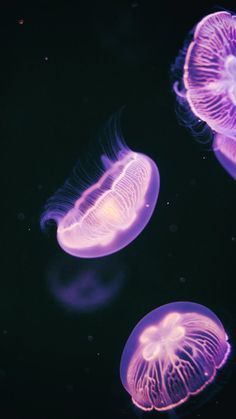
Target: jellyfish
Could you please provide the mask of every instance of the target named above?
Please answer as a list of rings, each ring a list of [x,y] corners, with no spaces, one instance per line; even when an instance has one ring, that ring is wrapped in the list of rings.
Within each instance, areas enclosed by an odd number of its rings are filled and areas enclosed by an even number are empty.
[[[175,408],[188,400],[190,396],[200,393],[215,377],[218,369],[222,367],[226,361],[230,351],[230,346],[228,342],[228,337],[221,322],[211,310],[199,304],[188,302],[175,302],[160,307],[147,314],[137,325],[132,332],[126,344],[121,358],[120,373],[122,384],[131,396],[134,404],[144,411],[156,410],[163,411]]]
[[[95,258],[111,254],[123,248],[133,241],[141,232],[147,224],[154,210],[159,193],[160,179],[158,168],[152,159],[146,155],[129,149],[116,125],[109,139],[110,148],[103,145],[103,150],[98,163],[88,174],[90,180],[84,188],[77,173],[48,201],[41,219],[41,225],[43,229],[49,220],[55,220],[57,227],[57,240],[61,248],[66,252],[74,256],[82,258]]]
[[[191,42],[181,51],[180,55],[177,59],[174,68],[175,75],[178,73],[182,80],[176,81],[174,85],[174,89],[181,102],[185,101],[197,119],[204,121],[213,130],[217,132],[235,136],[236,134],[236,16],[225,11],[221,11],[205,16],[194,28]]]
[[[112,255],[108,261],[103,258],[98,258],[91,260],[83,259],[79,260],[64,253],[64,256],[58,260],[53,261],[50,265],[46,274],[46,278],[49,289],[56,302],[66,310],[75,313],[92,313],[104,308],[110,304],[114,300],[121,290],[124,283],[125,273],[122,262],[116,255]]]
[[[222,166],[231,176],[235,181],[236,179],[236,138],[232,137],[229,137],[222,134],[217,133],[214,137],[213,148],[214,153],[216,157]]]

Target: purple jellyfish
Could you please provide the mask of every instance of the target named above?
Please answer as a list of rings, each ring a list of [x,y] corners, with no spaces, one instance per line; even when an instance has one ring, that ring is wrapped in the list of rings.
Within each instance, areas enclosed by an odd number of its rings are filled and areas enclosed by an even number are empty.
[[[176,61],[175,71],[181,73],[182,81],[174,83],[174,89],[181,102],[186,101],[194,115],[199,119],[206,122],[210,128],[217,132],[235,136],[236,134],[236,17],[227,12],[223,11],[208,15],[201,20],[194,29],[192,42],[180,52],[180,56]]]
[[[225,170],[232,176],[235,181],[236,179],[236,137],[228,137],[222,134],[215,134],[213,145],[213,149],[216,157]]]
[[[41,220],[42,228],[48,220],[54,220],[57,225],[57,240],[62,249],[71,255],[83,258],[94,258],[111,254],[125,247],[137,237],[147,224],[154,210],[158,198],[160,183],[159,171],[153,160],[145,155],[131,150],[127,147],[119,133],[115,131],[111,139],[112,145],[107,153],[103,153],[100,158],[100,172],[95,181],[82,190],[81,184],[78,175],[66,183],[63,188],[50,199]],[[93,173],[89,173],[90,179]]]
[[[226,333],[222,324],[215,314],[207,308],[199,304],[187,302],[177,302],[164,305],[150,312],[139,322],[132,332],[125,346],[121,360],[120,373],[122,383],[127,391],[132,397],[133,403],[141,409],[147,411],[154,409],[162,411],[171,409],[185,402],[192,395],[200,393],[214,378],[218,369],[225,363],[230,351],[230,347]]]
[[[46,278],[50,291],[57,302],[67,310],[76,313],[87,313],[94,312],[106,306],[113,301],[120,291],[124,283],[125,273],[120,261],[114,254],[109,260],[99,259],[95,259],[88,262],[86,259],[78,261],[78,259],[65,255],[64,257],[50,265]]]

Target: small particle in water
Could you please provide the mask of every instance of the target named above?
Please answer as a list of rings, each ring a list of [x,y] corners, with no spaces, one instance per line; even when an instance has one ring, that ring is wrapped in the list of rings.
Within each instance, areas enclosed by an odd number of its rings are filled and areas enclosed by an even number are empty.
[[[71,392],[73,392],[74,388],[72,384],[67,384],[66,387],[66,391]]]
[[[197,182],[196,183],[196,179],[192,178],[194,179],[191,179],[189,183],[190,183],[190,186],[196,186]]]
[[[171,224],[169,227],[169,231],[172,233],[174,233],[178,231],[178,226],[175,224]]]
[[[17,216],[17,218],[19,221],[23,221],[25,218],[25,217],[24,213],[20,212]]]

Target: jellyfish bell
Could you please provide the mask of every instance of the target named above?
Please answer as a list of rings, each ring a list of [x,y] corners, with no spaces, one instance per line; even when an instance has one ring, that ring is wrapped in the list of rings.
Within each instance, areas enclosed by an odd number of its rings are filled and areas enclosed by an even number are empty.
[[[215,134],[213,144],[213,150],[216,157],[219,162],[222,166],[231,176],[235,181],[236,179],[236,137],[232,137],[226,136],[222,134]]]
[[[186,56],[184,71],[184,82],[186,89],[186,96],[194,114],[205,121],[214,131],[236,135],[236,92],[235,88],[236,76],[236,17],[225,11],[211,14],[205,17],[196,27],[193,40],[188,49]]]
[[[129,244],[142,230],[145,226],[150,218],[156,202],[159,187],[158,172],[154,163],[146,156],[128,150],[125,156],[111,164],[106,162],[106,171],[96,183],[88,188],[75,203],[73,208],[59,221],[57,232],[57,238],[60,245],[66,252],[79,257],[98,257],[113,253]],[[105,184],[110,178],[110,186]]]
[[[192,37],[191,41],[187,43],[180,53],[173,68],[176,79],[173,87],[179,101],[183,106],[184,102],[190,111],[190,120],[201,121],[205,122],[213,131],[235,136],[236,134],[236,20],[236,16],[226,11],[220,11],[206,16],[199,22],[191,33]]]
[[[164,305],[150,312],[139,322],[132,332],[126,344],[121,358],[120,375],[123,386],[131,396],[134,404],[141,409],[147,411],[155,409],[161,411],[169,410],[181,405],[188,400],[190,396],[198,394],[214,380],[218,369],[222,367],[226,361],[230,351],[230,347],[226,333],[222,324],[215,314],[207,308],[199,304],[187,302],[177,302]]]
[[[159,192],[160,180],[158,168],[152,159],[141,153],[130,150],[125,143],[119,131],[115,127],[109,139],[109,144],[113,145],[106,150],[99,155],[99,175],[92,182],[91,178],[95,168],[89,173],[90,181],[82,191],[80,183],[80,175],[66,182],[63,188],[50,199],[40,222],[43,227],[48,220],[54,220],[57,225],[57,240],[62,249],[71,255],[83,258],[94,258],[111,254],[125,247],[137,237],[148,223],[155,208]]]

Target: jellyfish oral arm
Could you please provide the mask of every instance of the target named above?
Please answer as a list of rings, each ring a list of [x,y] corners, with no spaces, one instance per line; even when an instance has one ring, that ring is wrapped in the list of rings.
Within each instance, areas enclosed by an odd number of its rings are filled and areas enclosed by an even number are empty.
[[[236,106],[236,56],[232,55],[229,55],[226,60],[225,65],[225,67],[227,71],[229,83],[228,89],[228,93],[233,104]]]
[[[167,356],[168,353],[173,354],[177,346],[186,333],[184,327],[180,323],[180,317],[178,313],[172,313],[164,319],[164,321],[160,324],[158,328],[154,326],[150,327],[142,333],[139,339],[140,342],[144,344],[142,351],[142,355],[145,360],[148,361],[154,360],[158,357],[159,358]]]
[[[210,92],[217,94],[215,95],[227,94],[231,100],[234,106],[235,104],[236,106],[236,57],[231,54],[226,57],[224,65],[225,69],[223,73],[218,75],[218,80],[214,81],[209,81],[205,88],[207,90]]]

